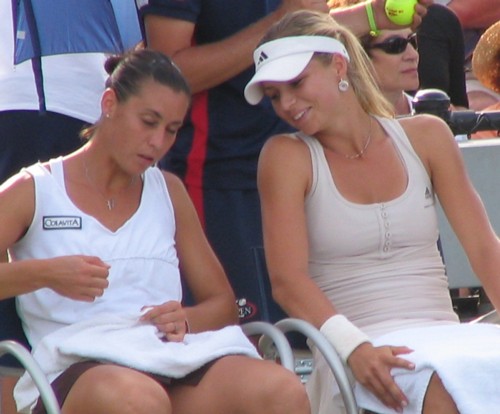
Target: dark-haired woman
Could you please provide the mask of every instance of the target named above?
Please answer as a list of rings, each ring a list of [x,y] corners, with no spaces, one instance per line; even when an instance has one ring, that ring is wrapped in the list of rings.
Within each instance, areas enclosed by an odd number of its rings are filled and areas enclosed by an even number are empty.
[[[65,414],[162,413],[309,413],[309,405],[303,388],[294,374],[273,363],[259,360],[254,349],[238,327],[234,296],[220,264],[207,243],[193,207],[180,181],[171,174],[159,171],[154,165],[172,145],[190,104],[190,92],[185,79],[166,56],[142,49],[121,57],[113,57],[106,63],[109,79],[101,103],[102,116],[97,124],[83,134],[90,139],[80,150],[63,157],[34,165],[10,179],[0,189],[0,251],[8,250],[11,262],[0,264],[0,298],[17,297],[18,309],[35,356],[50,380]],[[14,391],[21,412],[45,412],[29,377],[22,377]],[[182,306],[181,274],[193,294],[197,304],[188,308]]]

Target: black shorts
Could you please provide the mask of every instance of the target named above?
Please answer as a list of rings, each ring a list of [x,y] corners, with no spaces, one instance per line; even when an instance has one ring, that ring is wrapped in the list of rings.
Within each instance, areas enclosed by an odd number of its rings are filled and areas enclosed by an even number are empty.
[[[58,377],[51,384],[60,407],[62,406],[68,394],[72,387],[81,375],[91,368],[105,364],[94,360],[88,360],[73,364]],[[204,375],[216,361],[212,361],[182,378],[175,378],[142,372],[158,382],[166,391],[169,386],[182,385],[196,386],[201,380]],[[39,398],[31,414],[47,414],[41,398]]]

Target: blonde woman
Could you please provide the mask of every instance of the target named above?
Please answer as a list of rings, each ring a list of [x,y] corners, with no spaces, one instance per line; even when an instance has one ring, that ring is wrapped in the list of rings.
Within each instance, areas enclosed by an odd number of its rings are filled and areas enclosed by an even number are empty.
[[[500,373],[500,333],[495,325],[460,325],[452,307],[444,268],[437,246],[438,231],[435,204],[438,197],[476,272],[495,306],[500,306],[500,242],[491,227],[482,204],[466,174],[458,147],[447,125],[435,116],[421,115],[395,120],[391,106],[380,92],[371,73],[369,59],[354,35],[327,16],[311,12],[297,12],[286,17],[270,29],[254,54],[256,73],[245,89],[246,100],[254,104],[265,98],[270,100],[276,113],[300,132],[273,136],[265,144],[259,160],[258,183],[262,205],[265,252],[275,298],[289,315],[310,321],[327,337],[351,370],[356,382],[356,398],[362,407],[378,413],[462,413],[493,412],[500,404],[500,393],[483,385],[495,384]],[[333,378],[322,359],[315,353],[316,367],[308,386],[314,413],[332,413],[341,410]]]

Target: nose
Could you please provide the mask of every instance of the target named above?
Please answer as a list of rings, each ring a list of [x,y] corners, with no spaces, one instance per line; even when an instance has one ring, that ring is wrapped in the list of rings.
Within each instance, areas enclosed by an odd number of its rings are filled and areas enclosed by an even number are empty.
[[[294,94],[287,92],[288,93],[283,93],[282,92],[280,101],[283,108],[283,109],[287,110],[291,108],[296,102],[296,98],[295,98]]]
[[[410,43],[409,42],[404,52],[404,58],[407,59],[418,60],[419,58],[419,54],[417,49]]]
[[[161,128],[157,128],[149,137],[148,141],[150,146],[154,148],[160,148],[162,145],[165,139],[163,131]]]

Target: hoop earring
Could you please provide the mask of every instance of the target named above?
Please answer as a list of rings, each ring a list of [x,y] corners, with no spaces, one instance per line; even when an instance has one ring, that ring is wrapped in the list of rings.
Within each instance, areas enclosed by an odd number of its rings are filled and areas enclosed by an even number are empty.
[[[344,92],[346,92],[348,90],[349,86],[349,82],[347,80],[343,79],[341,79],[338,84],[338,87],[339,91]]]

